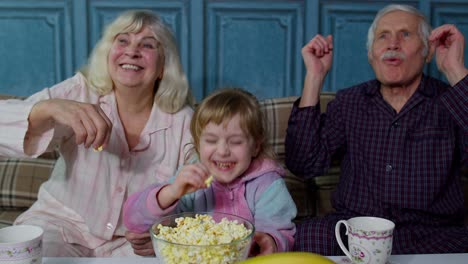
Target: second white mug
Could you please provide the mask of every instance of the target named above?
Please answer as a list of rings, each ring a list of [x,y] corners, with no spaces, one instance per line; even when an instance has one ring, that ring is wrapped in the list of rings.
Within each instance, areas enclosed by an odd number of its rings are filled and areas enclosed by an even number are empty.
[[[349,259],[354,263],[381,264],[385,264],[391,254],[393,239],[393,232],[395,225],[392,221],[383,218],[362,216],[364,217],[356,217],[346,220],[342,220],[338,221],[335,227],[335,236],[340,247]],[[346,226],[346,234],[348,237],[348,243],[349,251],[345,246],[341,239],[340,232],[341,223]]]

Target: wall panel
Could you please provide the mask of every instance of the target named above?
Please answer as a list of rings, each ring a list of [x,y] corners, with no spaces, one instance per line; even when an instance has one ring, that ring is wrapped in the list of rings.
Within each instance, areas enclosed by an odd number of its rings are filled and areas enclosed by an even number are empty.
[[[294,73],[300,70],[302,63],[298,55],[303,41],[303,4],[294,2],[286,3],[259,1],[251,1],[247,3],[223,3],[213,2],[206,7],[207,27],[206,71],[207,85],[206,94],[222,86],[236,86],[243,87],[253,92],[260,98],[266,98],[284,96],[289,94],[299,86],[301,80]]]
[[[0,88],[0,93],[12,93],[18,95],[27,95],[62,80],[73,71],[73,46],[70,40],[71,33],[71,0],[69,1],[3,1],[0,10],[0,55],[2,59],[0,66],[0,77],[2,81]]]
[[[199,100],[218,87],[227,86],[239,86],[248,89],[260,98],[301,95],[304,75],[301,48],[317,33],[334,35],[334,59],[333,66],[325,82],[324,91],[335,91],[375,77],[367,61],[366,41],[368,28],[378,9],[390,3],[403,3],[419,7],[434,27],[448,22],[456,25],[468,38],[468,0],[402,0],[398,1],[304,0],[92,0],[0,0],[0,56],[4,62],[0,64],[0,93],[27,95],[59,82],[73,75],[76,70],[85,63],[90,52],[102,33],[103,27],[125,9],[150,9],[160,14],[162,18],[173,29],[181,54],[181,60],[194,93]],[[442,77],[433,61],[427,68],[427,72],[436,77]]]

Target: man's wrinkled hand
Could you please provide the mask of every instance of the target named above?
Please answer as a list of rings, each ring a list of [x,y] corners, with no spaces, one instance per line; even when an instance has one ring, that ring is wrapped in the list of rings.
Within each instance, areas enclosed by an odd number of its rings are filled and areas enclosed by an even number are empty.
[[[429,39],[432,49],[435,49],[436,60],[438,68],[446,77],[452,86],[454,85],[468,74],[468,70],[464,67],[464,55],[465,41],[464,37],[458,29],[453,25],[447,24],[438,27],[431,32]]]

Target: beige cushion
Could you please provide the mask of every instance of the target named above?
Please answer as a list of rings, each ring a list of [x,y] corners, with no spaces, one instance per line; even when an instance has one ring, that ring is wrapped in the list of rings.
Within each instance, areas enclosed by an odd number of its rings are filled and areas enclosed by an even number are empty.
[[[284,165],[285,151],[284,144],[288,119],[294,102],[298,97],[285,97],[283,98],[279,98],[267,99],[260,101],[260,104],[268,122],[269,142],[277,156],[278,161]],[[313,212],[315,210],[311,206],[314,204],[310,202],[311,197],[308,194],[306,186],[303,179],[297,177],[287,170],[285,181],[289,191],[298,209],[298,218],[303,217]]]
[[[4,211],[0,211],[0,228],[6,227],[12,225],[14,221],[23,211],[24,210],[16,210],[10,211],[2,210]]]
[[[28,208],[37,200],[37,193],[40,185],[49,178],[50,175],[56,160],[43,158],[31,159],[24,158],[24,159],[0,157],[0,209],[15,210]]]
[[[285,97],[281,98],[266,99],[259,102],[261,106],[265,116],[268,121],[269,141],[280,162],[283,162],[285,157],[285,150],[284,145],[287,125],[292,106],[297,97]]]
[[[330,175],[321,176],[309,181],[300,178],[288,171],[285,180],[286,184],[297,207],[298,213],[297,220],[315,215],[318,213],[323,214],[332,210],[331,204],[329,200],[321,200],[324,198],[328,198],[334,189],[335,185],[338,181],[339,175],[339,168],[335,167],[330,169]],[[284,144],[289,117],[294,103],[298,97],[289,97],[266,99],[259,102],[269,123],[269,141],[273,148],[279,162],[284,164],[285,154],[285,149]],[[334,98],[334,94],[328,94],[326,93],[321,95],[321,112],[325,111],[328,102]]]

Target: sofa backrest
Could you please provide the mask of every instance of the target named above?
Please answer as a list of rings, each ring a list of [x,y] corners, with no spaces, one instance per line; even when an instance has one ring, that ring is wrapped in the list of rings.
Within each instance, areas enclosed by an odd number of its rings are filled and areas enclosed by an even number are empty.
[[[260,100],[260,104],[269,123],[269,141],[273,148],[277,156],[277,160],[284,166],[285,153],[285,149],[284,145],[288,121],[292,108],[293,104],[299,97],[284,97]],[[298,211],[297,220],[317,215],[318,212],[325,213],[331,210],[331,205],[329,200],[316,202],[318,194],[315,193],[315,182],[309,182],[296,176],[286,169],[287,173],[285,180],[287,186],[296,204]],[[339,174],[339,168],[335,167],[330,170],[332,174],[321,177],[316,177],[320,184],[330,186],[336,184]],[[335,98],[335,93],[321,93],[320,102],[321,111],[324,112],[328,103]],[[328,192],[324,195],[328,196]]]
[[[37,198],[37,192],[41,183],[47,180],[52,170],[55,163],[56,155],[53,153],[43,155],[37,159],[14,158],[0,157],[0,210],[26,210]],[[284,143],[288,121],[292,106],[298,97],[284,97],[260,100],[260,104],[268,120],[269,128],[269,140],[277,156],[279,162],[284,165],[285,152],[284,147]],[[316,214],[315,196],[310,191],[310,189],[303,179],[299,178],[288,171],[288,173],[285,179],[287,185],[298,207],[298,218],[308,217]],[[321,110],[324,111],[328,102],[334,98],[334,93],[325,93],[321,95]],[[13,97],[6,95],[0,95],[0,99],[7,99]]]
[[[269,140],[276,154],[279,161],[284,163],[285,153],[284,144],[288,122],[289,117],[292,109],[293,103],[299,98],[296,96],[289,97],[285,97],[266,99],[260,101],[261,106],[269,123]],[[320,101],[321,111],[324,112],[328,103],[335,98],[335,93],[322,93],[320,97]]]

